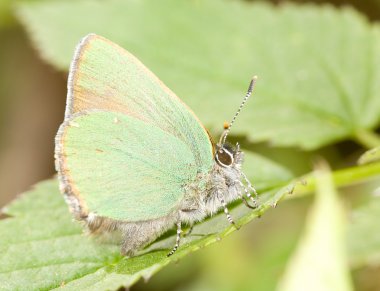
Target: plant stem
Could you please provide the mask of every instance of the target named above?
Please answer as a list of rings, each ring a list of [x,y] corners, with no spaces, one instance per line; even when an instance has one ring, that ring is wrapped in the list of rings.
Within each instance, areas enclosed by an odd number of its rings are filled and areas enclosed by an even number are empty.
[[[380,163],[375,163],[371,164],[365,165],[364,166],[348,168],[332,172],[334,183],[336,187],[343,187],[362,182],[370,179],[376,177],[380,177]],[[305,185],[296,185],[293,195],[287,195],[286,198],[296,198],[305,196],[312,193],[315,189],[315,178],[313,174],[308,175],[303,179],[307,182]]]
[[[375,133],[372,131],[364,129],[362,129],[355,132],[354,137],[357,142],[366,148],[370,149],[372,148],[379,147],[380,145],[380,136]]]

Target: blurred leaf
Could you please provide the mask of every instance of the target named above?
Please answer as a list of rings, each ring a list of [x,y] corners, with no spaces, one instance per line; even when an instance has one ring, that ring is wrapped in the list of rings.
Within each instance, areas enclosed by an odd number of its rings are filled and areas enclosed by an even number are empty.
[[[310,150],[339,140],[355,139],[369,148],[380,144],[380,139],[370,131],[379,124],[380,110],[379,88],[376,82],[380,77],[380,32],[377,24],[371,24],[357,13],[349,9],[338,10],[328,6],[306,6],[286,5],[275,7],[267,4],[217,0],[201,1],[169,0],[157,1],[131,1],[111,0],[106,2],[81,0],[69,3],[65,1],[26,3],[18,6],[18,14],[42,56],[58,68],[67,69],[75,47],[80,38],[91,32],[105,36],[133,53],[158,75],[175,92],[189,104],[212,131],[219,131],[224,119],[230,119],[237,108],[252,75],[257,74],[259,78],[254,100],[248,103],[233,130],[233,134],[246,135],[253,141],[267,141],[280,146],[299,146]],[[219,114],[209,114],[216,109]]]
[[[243,171],[249,175],[251,181],[257,189],[265,189],[269,187],[273,188],[275,186],[281,186],[285,184],[293,178],[292,173],[287,169],[264,157],[259,155],[243,149],[244,153],[244,158]]]
[[[26,286],[30,289],[53,289],[61,286],[71,290],[102,290],[117,289],[121,286],[131,286],[142,277],[147,279],[166,265],[194,251],[217,241],[236,230],[228,224],[223,212],[195,226],[192,235],[184,238],[181,246],[175,255],[169,258],[165,257],[168,251],[174,244],[174,236],[167,237],[157,242],[140,252],[139,256],[131,258],[124,258],[120,256],[120,249],[117,243],[105,238],[94,238],[83,235],[79,223],[74,223],[59,191],[56,180],[52,179],[38,184],[35,189],[23,195],[3,210],[4,215],[10,216],[0,221],[0,276],[1,288],[10,289],[22,289]],[[233,208],[231,212],[238,224],[243,225],[260,215],[273,205],[287,193],[287,187],[281,190],[263,193],[261,207],[253,211],[242,205]],[[270,189],[269,179],[264,176],[274,172],[277,177],[276,185],[290,177],[286,170],[281,170],[279,166],[269,162],[262,158],[248,154],[248,160],[260,166],[265,171],[256,173],[256,180],[261,182],[262,187]]]
[[[15,23],[14,8],[16,2],[25,2],[42,1],[40,0],[1,0],[0,3],[0,29],[6,27],[7,27]]]
[[[380,160],[380,147],[377,147],[367,151],[359,158],[358,162],[360,165],[365,164],[376,162]]]
[[[349,226],[348,239],[348,244],[351,264],[353,267],[372,266],[380,266],[380,221],[379,217],[380,211],[380,197],[374,195],[367,203],[354,210],[350,218],[351,222]]]
[[[316,196],[314,206],[307,218],[306,225],[306,229],[297,249],[289,263],[282,282],[279,286],[278,290],[284,291],[311,290],[323,291],[336,290],[353,290],[349,274],[349,269],[346,260],[346,253],[344,240],[345,236],[345,217],[342,205],[335,191],[332,176],[325,164],[321,164],[315,172],[316,178]]]

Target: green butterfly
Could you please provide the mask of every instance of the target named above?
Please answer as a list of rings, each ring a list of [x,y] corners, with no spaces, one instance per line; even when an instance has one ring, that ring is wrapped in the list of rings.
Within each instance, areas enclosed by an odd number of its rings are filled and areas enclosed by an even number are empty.
[[[256,78],[253,78],[242,104],[230,124],[226,126],[218,144],[214,145],[207,131],[189,108],[149,70],[139,60],[119,46],[100,36],[89,34],[78,45],[69,71],[67,104],[64,122],[60,127],[56,137],[55,159],[61,190],[75,218],[84,222],[91,232],[120,231],[122,235],[122,253],[131,256],[172,227],[177,224],[177,237],[175,246],[168,255],[172,255],[178,248],[181,236],[181,224],[185,223],[190,225],[223,208],[229,222],[235,224],[228,211],[227,203],[240,198],[249,207],[253,208],[246,199],[256,200],[251,194],[258,195],[241,170],[243,155],[238,144],[234,147],[225,143],[232,124],[250,95]]]

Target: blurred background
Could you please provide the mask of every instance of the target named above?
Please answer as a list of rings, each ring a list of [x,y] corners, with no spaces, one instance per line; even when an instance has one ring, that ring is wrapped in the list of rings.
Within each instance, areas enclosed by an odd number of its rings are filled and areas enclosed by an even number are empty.
[[[9,0],[1,0],[0,7],[0,208],[37,182],[51,177],[55,174],[53,153],[54,147],[54,136],[63,118],[66,96],[66,84],[67,72],[57,70],[42,60],[33,46],[25,29],[16,16]],[[148,282],[140,282],[132,290],[274,290],[277,282],[291,253],[295,248],[304,224],[304,218],[310,204],[310,199],[306,198],[283,203],[276,211],[269,211],[263,219],[256,220],[238,232],[217,244],[188,257],[177,264],[167,267]],[[255,144],[256,150],[284,164],[292,164],[294,157],[322,155],[330,161],[339,160],[340,165],[352,165],[365,149],[350,141],[343,141],[322,148],[317,151],[300,151],[292,148],[269,149],[265,143]],[[356,10],[371,22],[377,22],[380,18],[380,0],[356,1],[299,1],[292,1],[301,4],[311,2],[318,5],[329,4],[338,7],[349,6]],[[366,291],[380,290],[380,267],[376,264],[361,267],[352,271],[355,289]],[[358,195],[370,195],[380,182],[372,180],[343,190],[353,205],[361,199]],[[300,164],[293,167],[294,174],[304,174],[312,169],[310,159],[301,159]],[[275,5],[281,5],[284,1],[272,1]]]

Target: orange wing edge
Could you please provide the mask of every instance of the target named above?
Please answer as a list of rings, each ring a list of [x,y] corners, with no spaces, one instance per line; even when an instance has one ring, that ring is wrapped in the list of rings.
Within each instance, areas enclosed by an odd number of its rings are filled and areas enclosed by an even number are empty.
[[[74,184],[72,181],[67,165],[66,156],[64,148],[64,142],[67,129],[70,126],[71,118],[67,117],[61,125],[58,130],[57,134],[55,138],[55,168],[58,173],[58,177],[60,188],[61,193],[63,193],[64,197],[72,212],[77,220],[81,220],[85,219],[88,215],[88,209],[84,201],[80,195],[78,189],[76,189]]]

